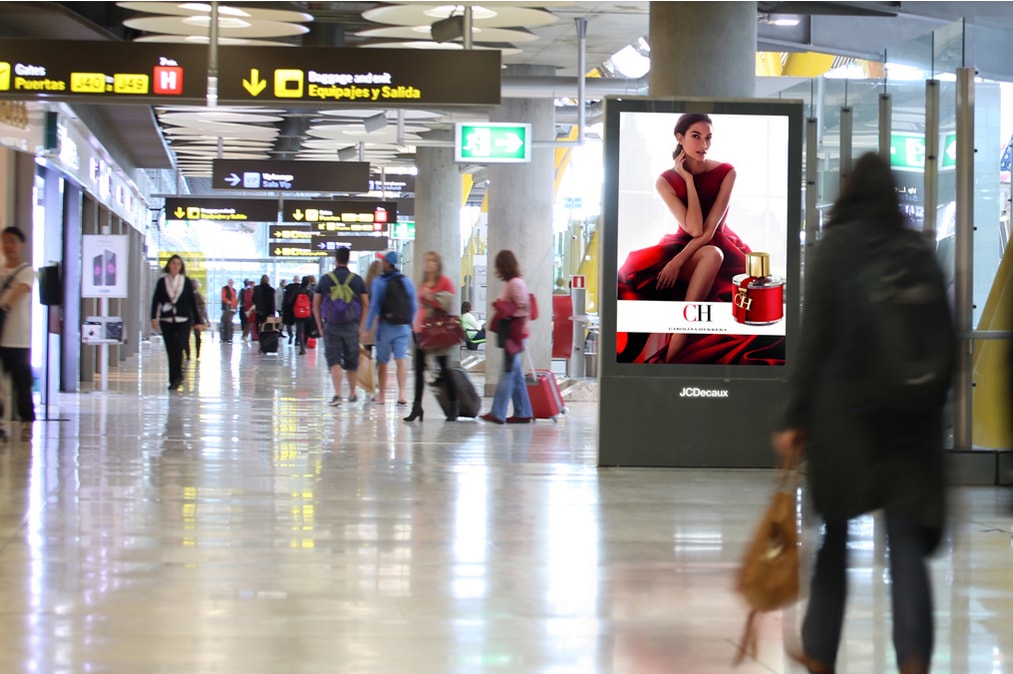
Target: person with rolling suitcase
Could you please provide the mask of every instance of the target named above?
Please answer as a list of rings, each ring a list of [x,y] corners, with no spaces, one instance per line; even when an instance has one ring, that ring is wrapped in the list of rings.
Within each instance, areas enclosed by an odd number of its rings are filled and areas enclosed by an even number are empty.
[[[497,332],[497,346],[503,349],[503,369],[497,385],[491,410],[480,417],[485,421],[498,424],[511,423],[532,423],[534,418],[523,369],[522,357],[525,347],[531,299],[526,285],[521,275],[518,261],[511,250],[502,250],[495,256],[495,274],[506,283],[501,294],[493,304],[495,313],[490,324],[492,331]],[[507,409],[512,400],[515,415],[507,418]]]
[[[234,280],[230,278],[227,283],[221,290],[221,324],[220,331],[222,343],[231,343],[233,338],[233,318],[238,306],[238,295],[234,285]]]

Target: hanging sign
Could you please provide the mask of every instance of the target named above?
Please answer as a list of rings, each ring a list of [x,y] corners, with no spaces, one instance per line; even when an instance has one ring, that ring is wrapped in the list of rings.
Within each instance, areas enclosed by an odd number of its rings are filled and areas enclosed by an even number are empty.
[[[268,199],[246,199],[171,197],[165,199],[165,211],[167,220],[201,220],[225,222],[277,222],[278,205],[276,200]]]
[[[368,191],[370,182],[369,162],[339,162],[335,156],[335,161],[255,160],[231,159],[212,159],[212,189],[234,189],[248,191],[292,191],[313,192],[317,191],[361,193]]]

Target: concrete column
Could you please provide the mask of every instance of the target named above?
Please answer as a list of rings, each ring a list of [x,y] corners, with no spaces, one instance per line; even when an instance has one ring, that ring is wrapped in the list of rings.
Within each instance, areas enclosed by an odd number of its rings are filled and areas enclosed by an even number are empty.
[[[530,324],[529,352],[537,368],[549,368],[551,353],[551,310],[553,279],[553,207],[554,147],[534,147],[531,154],[532,162],[525,164],[493,164],[489,166],[488,265],[488,317],[493,315],[492,303],[502,292],[503,284],[494,274],[494,258],[501,249],[511,249],[518,259],[522,275],[530,290],[538,298],[541,317]],[[505,99],[490,115],[490,122],[532,123],[532,138],[537,141],[550,141],[554,139],[554,107],[552,99]],[[487,349],[487,395],[493,394],[501,367],[501,351],[493,346]],[[506,76],[544,76],[554,74],[554,69],[542,66],[515,66],[508,68]]]
[[[755,94],[755,58],[757,39],[757,12],[755,3],[743,2],[651,2],[649,36],[651,48],[651,68],[649,76],[649,92],[651,96],[698,96],[732,98],[752,98]]]
[[[459,167],[454,161],[454,147],[419,147],[416,154],[417,172],[415,194],[416,237],[412,251],[412,276],[415,283],[421,282],[424,270],[425,254],[429,251],[436,251],[443,257],[443,273],[451,279],[459,293],[461,249],[460,220],[462,194],[461,177]],[[459,304],[453,311],[458,312]],[[426,139],[434,137],[428,134]]]

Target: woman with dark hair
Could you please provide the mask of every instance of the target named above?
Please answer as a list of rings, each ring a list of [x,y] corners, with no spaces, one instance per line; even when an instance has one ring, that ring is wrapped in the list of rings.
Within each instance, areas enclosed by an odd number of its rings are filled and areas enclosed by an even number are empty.
[[[630,253],[618,274],[618,299],[623,300],[731,301],[733,290],[732,277],[745,272],[746,255],[751,249],[725,224],[736,175],[733,165],[708,158],[712,135],[712,121],[707,114],[687,113],[678,119],[674,129],[677,145],[673,155],[674,165],[657,178],[655,188],[675,220],[676,231],[665,235],[658,245]],[[620,357],[621,361],[674,362],[686,343],[688,335],[681,332],[663,336],[663,345],[651,345],[646,353],[648,334],[631,333],[627,337],[627,345]]]
[[[534,419],[523,370],[522,356],[528,335],[527,324],[530,313],[530,294],[521,274],[517,259],[511,250],[502,250],[496,256],[494,263],[495,273],[505,284],[499,298],[493,302],[495,314],[490,324],[491,330],[497,333],[497,342],[503,350],[503,369],[498,382],[490,412],[480,416],[483,420],[493,423],[531,423]],[[507,418],[507,409],[512,400],[515,415]]]
[[[315,336],[315,319],[312,314],[306,319],[300,319],[293,316],[294,323],[296,331],[296,343],[299,349],[299,355],[305,355],[309,336]],[[313,296],[315,291],[316,277],[311,275],[307,275],[302,277],[297,295],[301,294],[307,296],[312,307]],[[297,300],[293,298],[293,306]]]
[[[935,264],[934,252],[919,233],[906,230],[889,164],[872,152],[859,158],[833,209],[823,237],[806,262],[805,306],[789,388],[783,430],[774,437],[775,451],[786,457],[807,456],[806,474],[812,502],[825,524],[822,544],[816,558],[808,607],[802,626],[802,649],[789,654],[811,672],[833,672],[843,626],[847,593],[848,521],[866,513],[882,509],[888,543],[893,613],[893,640],[900,674],[927,674],[933,651],[933,608],[926,557],[939,543],[944,522],[943,423],[944,396],[917,406],[888,409],[875,401],[862,367],[874,367],[881,344],[874,335],[881,317],[867,315],[868,278],[879,279],[886,254],[895,271],[926,274],[917,287],[919,301],[908,305],[932,323],[931,332],[948,337],[955,353],[954,329],[946,304],[943,276]],[[898,259],[894,252],[898,243],[915,252]]]
[[[413,331],[415,346],[414,361],[415,387],[413,405],[409,416],[402,419],[407,422],[425,419],[422,404],[425,383],[424,376],[427,355],[435,357],[439,368],[438,381],[446,392],[449,409],[446,415],[447,421],[456,421],[459,414],[459,404],[454,381],[448,372],[448,355],[453,347],[425,352],[420,345],[420,337],[422,324],[425,320],[449,313],[454,301],[455,287],[451,279],[443,274],[442,256],[437,251],[428,251],[425,256],[422,282],[417,287],[417,310],[413,322]]]
[[[183,378],[182,365],[183,351],[189,340],[191,325],[200,330],[201,320],[197,310],[192,283],[185,275],[185,263],[179,255],[172,255],[163,269],[165,274],[156,284],[151,305],[151,321],[153,329],[161,331],[167,354],[169,370],[169,390],[176,390],[182,388]]]
[[[274,288],[270,284],[270,279],[268,275],[264,274],[261,279],[260,284],[254,288],[253,300],[256,316],[256,322],[259,330],[268,317],[273,317],[275,314],[275,303],[276,293]]]

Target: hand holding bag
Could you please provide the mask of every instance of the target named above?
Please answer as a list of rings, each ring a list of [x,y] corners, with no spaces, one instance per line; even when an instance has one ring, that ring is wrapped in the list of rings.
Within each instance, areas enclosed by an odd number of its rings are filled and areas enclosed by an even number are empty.
[[[419,338],[419,345],[423,351],[434,351],[448,348],[458,345],[464,341],[464,331],[458,316],[447,314],[438,314],[424,320],[421,326]]]
[[[781,470],[780,483],[769,506],[761,519],[748,548],[737,578],[736,590],[748,603],[750,611],[734,664],[739,665],[748,651],[755,659],[757,652],[757,636],[755,622],[756,614],[776,610],[796,602],[799,592],[799,572],[800,564],[799,541],[796,519],[796,492],[799,482],[799,468],[796,458],[786,458]]]

